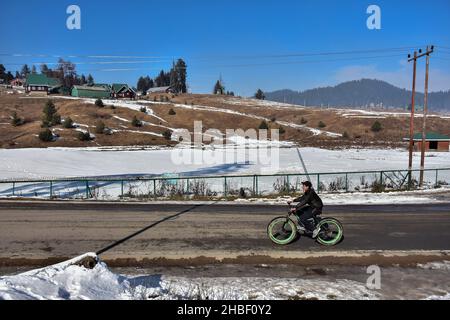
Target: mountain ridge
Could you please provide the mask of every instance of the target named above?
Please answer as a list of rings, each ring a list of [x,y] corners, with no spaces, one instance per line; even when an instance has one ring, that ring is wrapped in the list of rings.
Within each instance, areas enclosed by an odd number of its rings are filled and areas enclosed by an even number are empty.
[[[401,108],[406,109],[411,103],[411,90],[399,88],[385,81],[374,79],[362,79],[344,82],[334,86],[320,87],[301,91],[297,91],[289,89],[283,89],[265,93],[266,100],[310,106],[324,106],[341,107],[364,108],[374,107],[393,108]],[[428,94],[428,106],[431,111],[444,112],[450,112],[450,90],[433,92]],[[423,105],[424,94],[420,92],[416,94],[416,105]]]

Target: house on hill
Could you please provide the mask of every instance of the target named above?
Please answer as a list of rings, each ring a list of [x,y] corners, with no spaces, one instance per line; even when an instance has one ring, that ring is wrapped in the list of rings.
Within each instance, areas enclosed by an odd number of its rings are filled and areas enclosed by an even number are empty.
[[[25,88],[26,92],[32,94],[36,94],[47,95],[51,93],[55,93],[62,85],[59,79],[47,77],[45,74],[28,74],[25,83]]]
[[[149,88],[147,91],[147,95],[151,94],[166,93],[174,93],[174,90],[172,86],[166,86],[162,87],[157,87]]]
[[[111,88],[112,96],[112,97],[120,99],[121,98],[135,99],[136,95],[136,92],[130,87],[126,84],[112,84]]]
[[[449,152],[450,142],[450,136],[445,135],[433,132],[427,132],[425,140],[425,151],[434,151]],[[416,133],[413,137],[413,143],[415,151],[420,151],[422,146],[422,133]],[[403,141],[409,141],[409,138],[404,138]]]
[[[109,88],[102,86],[94,85],[96,86],[74,85],[71,90],[71,96],[77,97],[90,98],[95,98],[106,99],[111,97],[111,92]]]
[[[12,85],[10,86],[23,87],[25,85],[26,79],[18,78],[13,79],[10,83]]]

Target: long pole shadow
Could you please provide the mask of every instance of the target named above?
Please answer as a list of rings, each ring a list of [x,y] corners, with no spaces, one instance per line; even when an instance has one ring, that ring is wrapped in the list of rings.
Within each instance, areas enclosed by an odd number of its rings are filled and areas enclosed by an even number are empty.
[[[195,209],[199,207],[212,205],[218,202],[220,200],[217,200],[212,203],[206,204],[201,204],[195,205],[189,208],[175,214],[168,216],[149,225],[123,238],[114,242],[111,244],[97,251],[96,254],[99,255],[115,247],[136,236],[146,231],[147,230],[152,228],[164,222],[178,217]]]

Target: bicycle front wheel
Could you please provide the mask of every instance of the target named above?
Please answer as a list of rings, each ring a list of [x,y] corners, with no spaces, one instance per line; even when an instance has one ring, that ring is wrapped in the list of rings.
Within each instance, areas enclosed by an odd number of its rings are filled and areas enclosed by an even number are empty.
[[[295,223],[290,219],[285,217],[278,217],[274,219],[268,224],[267,231],[269,237],[271,241],[279,245],[284,245],[288,244],[293,241],[296,237],[297,233],[297,229]]]

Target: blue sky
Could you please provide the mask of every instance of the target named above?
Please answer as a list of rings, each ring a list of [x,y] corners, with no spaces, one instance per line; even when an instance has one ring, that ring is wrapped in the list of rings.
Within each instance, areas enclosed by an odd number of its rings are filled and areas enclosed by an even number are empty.
[[[10,70],[16,70],[24,63],[57,62],[57,55],[77,63],[78,73],[92,73],[97,82],[126,82],[134,86],[139,75],[155,76],[161,68],[169,69],[172,60],[181,57],[188,63],[189,87],[192,92],[210,92],[215,82],[221,75],[227,89],[245,96],[252,95],[258,87],[266,91],[285,88],[302,90],[318,86],[333,85],[343,81],[365,77],[382,79],[401,87],[410,87],[411,65],[404,62],[409,49],[381,51],[370,53],[311,56],[279,56],[293,54],[335,52],[411,47],[433,44],[438,48],[431,61],[430,86],[432,90],[450,89],[450,0],[419,1],[379,0],[305,1],[239,0],[219,1],[206,0],[138,1],[106,1],[62,0],[45,2],[30,0],[25,2],[8,2],[2,4],[0,61]],[[381,30],[370,30],[366,27],[367,7],[376,3],[381,9]],[[67,7],[76,3],[81,9],[81,30],[66,29]],[[419,64],[419,81],[423,79],[424,59]],[[87,56],[106,55],[112,57],[94,58]]]

